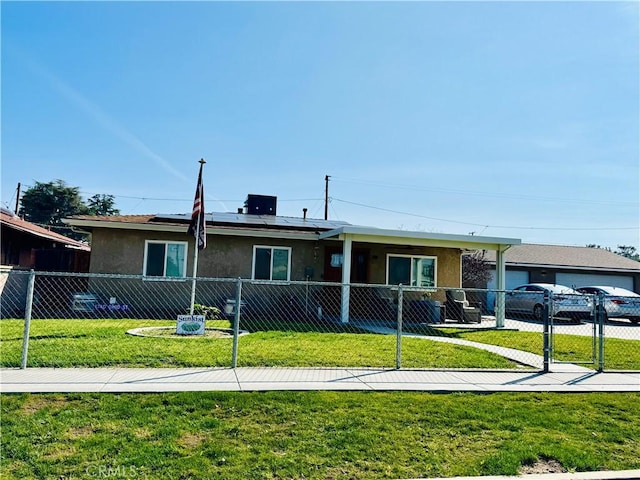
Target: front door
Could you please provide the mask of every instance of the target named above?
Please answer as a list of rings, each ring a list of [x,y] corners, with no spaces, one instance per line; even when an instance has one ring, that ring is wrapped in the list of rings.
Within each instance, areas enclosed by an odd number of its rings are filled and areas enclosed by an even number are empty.
[[[342,282],[342,247],[326,247],[324,261],[324,281],[331,282]],[[350,283],[369,283],[369,249],[353,249],[351,261],[351,274]]]

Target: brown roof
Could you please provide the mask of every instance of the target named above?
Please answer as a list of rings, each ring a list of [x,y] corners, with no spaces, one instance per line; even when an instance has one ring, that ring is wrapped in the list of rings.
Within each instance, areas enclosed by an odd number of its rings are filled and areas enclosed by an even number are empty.
[[[575,268],[591,268],[597,270],[617,270],[632,271],[640,273],[640,262],[630,259],[606,250],[599,248],[553,245],[527,244],[513,245],[505,253],[506,264],[510,266],[520,265],[525,266],[535,266]],[[495,262],[495,251],[487,251],[485,258],[491,262]]]
[[[83,250],[89,251],[90,247],[82,242],[72,239],[22,219],[14,215],[8,213],[4,211],[0,211],[0,223],[10,228],[36,236],[50,240],[62,243],[69,246]]]

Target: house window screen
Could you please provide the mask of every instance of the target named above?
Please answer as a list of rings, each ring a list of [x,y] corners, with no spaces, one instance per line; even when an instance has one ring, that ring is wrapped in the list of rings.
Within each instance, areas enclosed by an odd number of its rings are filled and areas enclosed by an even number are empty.
[[[291,249],[286,247],[276,247],[256,246],[254,249],[254,255],[253,278],[257,280],[265,280],[288,281],[290,276],[290,261]]]
[[[160,277],[186,277],[186,252],[187,246],[186,242],[178,242],[174,243],[168,242],[157,242],[149,241],[146,243],[145,264],[145,276]]]
[[[430,287],[436,287],[437,283],[437,261],[436,257],[408,256],[397,256],[389,255],[387,265],[387,283],[391,285],[396,285],[401,284],[409,286]]]

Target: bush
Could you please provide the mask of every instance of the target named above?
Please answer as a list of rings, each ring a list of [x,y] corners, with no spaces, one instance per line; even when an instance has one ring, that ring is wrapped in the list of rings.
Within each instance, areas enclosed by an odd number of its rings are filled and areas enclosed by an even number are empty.
[[[210,306],[196,303],[194,307],[193,315],[204,315],[206,319],[212,320],[213,319],[222,319],[221,313],[220,309],[214,306]],[[189,309],[186,313],[190,313]]]

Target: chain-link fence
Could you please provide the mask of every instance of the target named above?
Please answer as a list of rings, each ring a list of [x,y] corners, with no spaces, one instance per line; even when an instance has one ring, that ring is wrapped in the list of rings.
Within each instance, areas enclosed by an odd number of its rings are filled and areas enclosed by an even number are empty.
[[[29,366],[65,367],[74,366],[188,366],[221,367],[246,366],[362,367],[442,369],[552,369],[553,363],[571,363],[599,370],[640,370],[640,302],[636,299],[586,295],[546,294],[533,291],[502,291],[463,289],[421,289],[413,287],[315,282],[276,282],[211,278],[161,279],[133,276],[12,271],[0,273],[0,329],[1,365],[6,367]],[[196,293],[193,313],[206,315],[204,335],[176,335],[177,316],[191,313],[191,295]]]

